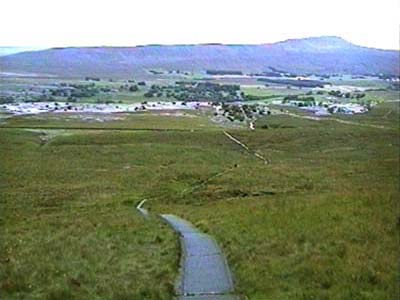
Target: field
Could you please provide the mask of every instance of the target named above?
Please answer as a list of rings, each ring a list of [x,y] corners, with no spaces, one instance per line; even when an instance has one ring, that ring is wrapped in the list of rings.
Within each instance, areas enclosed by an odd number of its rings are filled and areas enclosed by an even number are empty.
[[[172,111],[167,111],[147,112],[131,114],[127,113],[109,114],[102,113],[98,114],[94,113],[90,114],[72,114],[68,113],[50,114],[52,113],[27,116],[16,116],[5,121],[2,125],[9,127],[28,127],[47,129],[62,129],[66,128],[75,129],[90,129],[141,130],[187,130],[211,130],[219,128],[218,124],[212,122],[208,117],[209,112],[193,111]]]
[[[282,115],[267,116],[257,120],[256,130],[223,128],[198,111],[187,116],[142,114],[102,121],[83,121],[78,118],[47,115],[16,117],[3,120],[0,128],[1,182],[1,263],[0,288],[3,299],[172,299],[180,254],[178,240],[172,231],[156,217],[156,213],[174,213],[191,221],[198,227],[214,236],[223,248],[234,274],[238,294],[244,299],[398,299],[397,249],[400,226],[398,206],[399,190],[398,178],[399,162],[399,102],[384,102],[369,113],[351,118],[354,122],[362,124],[381,124],[383,128],[345,124],[332,120],[316,121]],[[225,130],[271,161],[266,164],[225,137]],[[151,221],[145,221],[133,208],[141,199],[148,199],[146,206],[151,212]],[[262,124],[268,124],[269,129],[261,129]]]

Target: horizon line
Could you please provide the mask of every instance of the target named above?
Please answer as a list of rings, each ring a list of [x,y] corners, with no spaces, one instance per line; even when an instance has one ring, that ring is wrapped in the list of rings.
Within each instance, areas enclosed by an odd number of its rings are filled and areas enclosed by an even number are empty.
[[[109,45],[105,44],[93,45],[80,45],[58,46],[20,46],[0,45],[0,48],[32,48],[26,51],[37,51],[55,49],[82,48],[130,48],[143,47],[184,46],[252,46],[273,45],[286,42],[304,40],[311,39],[334,38],[339,39],[350,44],[354,46],[366,48],[373,49],[388,51],[400,51],[399,47],[398,49],[389,48],[380,48],[356,44],[345,39],[340,36],[336,35],[323,35],[319,36],[312,36],[296,38],[290,38],[273,42],[247,43],[233,43],[211,42],[187,43],[150,43],[146,44],[124,45]]]

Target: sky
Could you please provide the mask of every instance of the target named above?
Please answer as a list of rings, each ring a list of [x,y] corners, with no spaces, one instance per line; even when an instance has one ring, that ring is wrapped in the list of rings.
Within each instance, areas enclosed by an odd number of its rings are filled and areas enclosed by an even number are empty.
[[[355,44],[371,47],[387,49],[399,49],[400,0],[241,0],[143,0],[139,1],[133,0],[2,0],[0,24],[0,46],[62,47],[67,46],[129,46],[151,44],[184,44],[207,43],[248,44],[270,43],[292,38],[329,35],[339,36]]]

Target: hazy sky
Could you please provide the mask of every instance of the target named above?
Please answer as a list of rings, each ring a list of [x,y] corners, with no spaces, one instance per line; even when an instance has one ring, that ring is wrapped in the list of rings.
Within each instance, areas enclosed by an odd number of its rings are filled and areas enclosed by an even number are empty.
[[[1,0],[0,33],[0,46],[97,46],[101,45],[120,46],[129,46],[141,44],[174,44],[219,42],[220,43],[267,43],[292,38],[327,35],[337,35],[357,44],[380,48],[399,49],[400,0],[257,0],[140,0]]]

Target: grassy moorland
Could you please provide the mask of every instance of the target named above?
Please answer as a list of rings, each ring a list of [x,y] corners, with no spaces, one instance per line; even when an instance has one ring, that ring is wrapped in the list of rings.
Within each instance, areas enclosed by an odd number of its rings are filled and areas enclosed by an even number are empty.
[[[26,116],[18,116],[11,118],[4,122],[0,123],[0,126],[16,128],[21,127],[31,128],[56,129],[106,129],[127,130],[131,129],[140,130],[164,130],[190,130],[194,129],[201,130],[212,130],[218,128],[218,124],[211,122],[209,118],[209,113],[197,111],[173,111],[158,111],[138,113],[123,113],[113,114],[95,113],[87,114],[81,113],[75,114],[65,113],[52,114],[54,113]]]
[[[268,123],[270,129],[228,129],[230,133],[244,142],[253,150],[269,158],[271,163],[267,165],[225,137],[220,129],[212,125],[202,126],[203,118],[193,118],[182,128],[203,129],[192,131],[166,131],[70,130],[72,123],[82,128],[86,125],[79,121],[64,121],[66,130],[45,130],[38,132],[15,128],[0,128],[1,182],[1,294],[9,299],[171,299],[179,260],[179,248],[173,232],[156,218],[147,223],[132,209],[135,203],[146,197],[150,213],[170,212],[186,218],[216,238],[225,251],[236,281],[237,291],[245,299],[396,299],[398,292],[397,246],[400,227],[397,200],[399,196],[398,176],[399,158],[398,102],[377,107],[369,114],[357,117],[357,122],[375,124],[385,121],[385,129],[342,124],[334,121],[314,121],[280,115],[266,117],[257,121],[256,128]],[[19,117],[5,121],[5,125],[35,127],[32,118]],[[179,129],[177,121],[155,123],[150,119],[151,128]],[[124,127],[124,119],[102,124],[113,128]],[[56,126],[62,129],[62,120],[57,120]]]
[[[177,212],[216,237],[223,245],[235,274],[239,293],[247,296],[251,299],[395,299],[398,294],[397,286],[398,270],[396,266],[399,226],[398,204],[399,188],[398,182],[399,158],[398,103],[380,106],[368,115],[356,117],[360,124],[377,124],[390,110],[392,114],[383,120],[388,129],[381,129],[343,124],[332,121],[319,122],[283,116],[273,116],[259,121],[258,126],[267,123],[270,129],[251,131],[230,131],[252,149],[272,160],[267,166],[245,153],[246,162],[237,161],[238,167],[196,189],[183,201],[176,199],[177,205],[164,204],[164,199],[155,200],[153,208],[159,211]]]
[[[140,196],[140,189],[135,188],[135,178],[122,176],[128,172],[129,161],[118,164],[114,146],[76,145],[72,142],[63,146],[43,145],[37,133],[20,130],[1,130],[1,136],[1,229],[1,265],[0,286],[2,299],[170,299],[177,270],[177,252],[179,248],[173,233],[157,220],[147,222],[135,212],[134,205]],[[130,155],[133,161],[136,155],[133,150]],[[148,284],[156,280],[158,285]],[[70,135],[79,140],[79,135]],[[123,189],[121,185],[131,188]]]
[[[399,119],[400,113],[399,108],[400,110],[399,102],[395,102],[385,101],[378,105],[366,115],[362,115],[348,116],[344,115],[339,117],[339,118],[347,121],[356,122],[361,124],[365,124],[381,126],[393,129],[394,130],[399,129]],[[390,99],[395,99],[394,97]]]
[[[218,142],[221,133],[206,132],[197,134],[189,132],[175,132],[63,130],[28,130],[3,128],[1,132],[1,180],[2,240],[0,289],[6,299],[170,299],[173,294],[173,286],[177,273],[179,254],[178,242],[173,232],[157,219],[147,223],[134,209],[134,205],[143,198],[164,193],[172,195],[219,171],[221,160],[225,155],[224,151],[232,146],[228,141]],[[208,161],[206,165],[200,166],[202,161]],[[225,160],[235,160],[228,155]],[[201,120],[196,127],[201,128]]]
[[[239,292],[253,299],[395,299],[398,294],[396,283],[398,278],[397,259],[399,225],[397,200],[399,196],[398,175],[399,162],[398,153],[399,146],[398,132],[348,126],[329,122],[317,124],[313,121],[280,117],[270,123],[284,123],[276,129],[251,132],[231,132],[237,137],[244,141],[252,148],[268,157],[272,163],[267,165],[251,163],[241,164],[235,171],[214,180],[201,190],[196,191],[195,198],[208,199],[197,206],[178,205],[172,208],[162,205],[160,210],[175,210],[215,236],[222,243],[235,274]],[[218,200],[218,195],[231,192]]]

